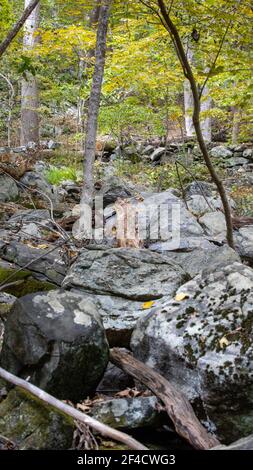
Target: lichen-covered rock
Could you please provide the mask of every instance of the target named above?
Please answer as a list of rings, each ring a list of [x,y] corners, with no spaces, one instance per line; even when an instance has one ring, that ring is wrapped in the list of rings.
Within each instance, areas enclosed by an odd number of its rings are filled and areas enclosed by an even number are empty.
[[[40,275],[40,279],[43,277],[49,281],[60,286],[66,274],[67,268],[62,251],[58,248],[49,253],[50,249],[49,245],[44,248],[34,248],[24,243],[17,242],[16,240],[5,241],[7,242],[0,242],[0,254],[1,258],[9,262],[13,262],[18,266],[23,267],[30,263],[29,270],[34,273],[34,277]]]
[[[14,201],[17,199],[19,195],[19,191],[17,185],[13,179],[9,176],[1,173],[0,178],[0,202],[5,202]]]
[[[92,407],[91,414],[94,418],[116,429],[124,428],[133,429],[147,427],[155,427],[160,426],[165,423],[165,418],[166,414],[159,411],[159,402],[157,398],[153,396],[148,397],[135,397],[117,398],[97,403]]]
[[[226,235],[226,224],[225,217],[223,213],[219,211],[215,211],[217,212],[213,212],[207,213],[200,218],[199,221],[201,223],[205,230],[208,235],[215,237],[219,236],[223,239]]]
[[[242,258],[252,263],[253,259],[253,226],[247,226],[240,228],[235,234],[235,239],[237,248]]]
[[[103,319],[104,324],[111,346],[128,346],[132,330],[143,311],[153,305],[154,301],[168,295],[172,295],[185,279],[185,271],[175,262],[170,260],[168,256],[155,253],[145,249],[140,250],[121,248],[119,249],[84,249],[77,260],[72,266],[63,283],[63,287],[81,290],[87,298],[95,303]]]
[[[213,148],[210,153],[211,153],[211,156],[215,158],[222,158],[226,159],[231,157],[233,156],[233,152],[226,147],[224,146],[217,146]]]
[[[11,295],[0,291],[0,351],[1,351],[3,339],[4,331],[4,326],[7,316],[16,300],[16,297],[15,297]]]
[[[21,450],[66,450],[71,448],[75,426],[72,420],[66,415],[47,405],[20,389],[16,388],[9,392],[8,396],[0,405],[0,434],[11,440]]]
[[[230,442],[253,431],[253,414],[252,410],[253,394],[253,269],[236,262],[225,266],[211,266],[179,289],[176,295],[161,308],[140,319],[132,337],[131,345],[135,356],[159,371],[180,389],[195,405],[200,417],[206,419],[221,439]],[[200,404],[202,404],[202,411],[200,414]]]
[[[30,377],[31,382],[55,396],[62,399],[69,399],[75,402],[93,393],[101,379],[108,362],[108,345],[103,326],[95,306],[81,295],[68,292],[56,291],[28,295],[16,301],[6,321],[3,345],[0,357],[0,363],[3,368],[15,374],[25,378]]]

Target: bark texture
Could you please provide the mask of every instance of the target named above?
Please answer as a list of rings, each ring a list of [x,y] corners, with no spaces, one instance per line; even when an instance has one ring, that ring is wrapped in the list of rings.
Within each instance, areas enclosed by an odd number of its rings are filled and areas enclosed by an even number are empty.
[[[38,111],[39,103],[39,96],[37,80],[35,76],[30,72],[26,72],[26,76],[22,79],[21,98],[21,145],[27,145],[30,141],[39,144],[39,115]],[[23,45],[24,52],[32,50],[38,41],[38,36],[35,36],[39,26],[40,12],[40,5],[38,4],[25,22]],[[25,0],[25,8],[27,8],[30,2],[29,0]]]
[[[110,14],[110,8],[113,0],[103,0],[99,10],[99,14],[95,56],[96,56],[95,64],[90,95],[88,109],[84,155],[84,180],[81,203],[92,207],[93,194],[94,188],[94,179],[93,170],[95,158],[97,129],[98,125],[98,118],[101,98],[101,94],[104,72],[106,53],[107,32]]]

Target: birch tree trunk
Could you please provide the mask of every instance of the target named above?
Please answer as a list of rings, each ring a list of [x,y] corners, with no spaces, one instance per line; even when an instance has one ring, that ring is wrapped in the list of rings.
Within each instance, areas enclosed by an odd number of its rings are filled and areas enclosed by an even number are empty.
[[[36,78],[32,73],[26,71],[26,78],[22,79],[21,98],[21,145],[27,145],[30,141],[39,144],[39,115],[38,111],[39,103],[39,97],[38,86]],[[38,41],[38,38],[35,33],[38,30],[40,17],[40,5],[38,4],[26,21],[24,27],[24,31],[23,48],[24,52],[32,50]],[[29,4],[31,0],[25,0],[25,9]]]
[[[185,80],[184,85],[184,99],[185,121],[185,129],[187,137],[192,137],[196,135],[192,118],[193,109],[194,107],[194,101],[191,86],[188,80]],[[204,140],[207,142],[211,142],[212,138],[211,116],[201,117],[201,128]],[[201,107],[201,113],[207,112],[211,110],[212,106],[212,101],[209,95],[209,90],[206,84],[202,94]],[[190,64],[194,64],[194,55],[192,50],[188,45],[187,57]]]
[[[81,204],[92,207],[94,184],[94,179],[93,170],[95,158],[98,121],[99,110],[101,97],[101,93],[104,74],[106,51],[107,33],[112,0],[103,0],[100,9],[99,14],[95,56],[96,56],[95,64],[90,95],[88,109],[84,155],[84,180],[81,200]]]

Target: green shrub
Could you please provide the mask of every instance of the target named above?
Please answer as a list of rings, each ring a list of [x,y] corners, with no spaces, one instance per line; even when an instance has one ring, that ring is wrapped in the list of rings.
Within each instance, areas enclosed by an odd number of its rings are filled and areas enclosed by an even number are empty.
[[[63,168],[52,167],[51,169],[45,172],[45,176],[48,182],[53,185],[59,185],[62,181],[67,180],[77,181],[77,171],[75,168],[71,167],[61,167]]]

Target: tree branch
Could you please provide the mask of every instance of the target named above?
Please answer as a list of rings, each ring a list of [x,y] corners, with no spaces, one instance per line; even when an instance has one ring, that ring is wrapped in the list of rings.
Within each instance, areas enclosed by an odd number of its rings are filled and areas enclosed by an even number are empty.
[[[10,32],[8,34],[6,38],[0,45],[0,59],[4,53],[13,40],[19,32],[23,26],[26,21],[29,17],[38,4],[40,0],[33,0],[24,11],[21,17]]]
[[[128,448],[138,450],[147,450],[147,448],[130,436],[122,432],[116,430],[102,423],[78,410],[66,404],[49,394],[32,384],[8,372],[0,367],[0,377],[9,382],[27,391],[32,395],[37,397],[45,403],[50,405],[78,421],[90,427],[102,435],[107,436],[128,446]]]

